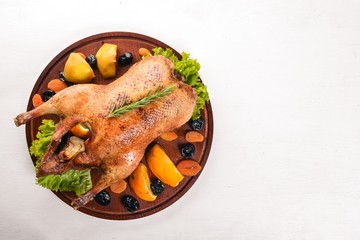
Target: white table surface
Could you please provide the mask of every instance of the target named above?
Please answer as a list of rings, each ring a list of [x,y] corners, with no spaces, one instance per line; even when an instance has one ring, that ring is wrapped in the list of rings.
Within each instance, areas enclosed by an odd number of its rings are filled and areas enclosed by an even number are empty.
[[[132,1],[128,0],[90,1],[0,0],[0,74],[1,78],[0,101],[2,112],[0,120],[1,150],[0,239],[186,239],[313,240],[360,239],[360,13],[360,2],[355,0],[313,0],[197,1],[193,0],[171,1]],[[35,185],[34,172],[26,144],[24,126],[16,128],[12,119],[25,110],[32,87],[43,69],[59,52],[74,42],[91,35],[110,31],[124,31],[141,33],[158,39],[180,51],[190,52],[202,65],[201,75],[209,90],[213,109],[215,126],[213,146],[206,167],[197,182],[179,201],[157,214],[131,221],[113,221],[94,218],[72,209],[47,190]]]

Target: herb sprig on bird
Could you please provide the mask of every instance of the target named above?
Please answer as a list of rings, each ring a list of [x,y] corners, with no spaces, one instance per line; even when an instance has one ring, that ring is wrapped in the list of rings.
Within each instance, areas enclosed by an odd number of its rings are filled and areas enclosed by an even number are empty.
[[[153,94],[150,95],[150,92],[143,98],[131,103],[126,103],[117,107],[115,104],[108,117],[117,117],[122,115],[134,109],[143,107],[150,103],[155,101],[159,98],[163,97],[171,93],[176,87],[176,85],[171,85],[165,88],[161,89],[159,88],[161,87],[157,87]]]

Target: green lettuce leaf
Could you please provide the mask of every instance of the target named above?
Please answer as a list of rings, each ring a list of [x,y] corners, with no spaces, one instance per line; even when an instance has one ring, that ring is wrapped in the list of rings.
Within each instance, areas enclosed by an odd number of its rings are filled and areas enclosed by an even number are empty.
[[[36,157],[37,159],[35,168],[37,172],[38,166],[43,155],[44,154],[54,132],[56,126],[54,122],[51,120],[44,119],[39,127],[38,132],[36,135],[37,139],[33,141],[32,145],[30,147],[30,154]]]
[[[74,191],[78,196],[88,191],[92,188],[92,184],[90,170],[70,170],[60,175],[49,175],[36,178],[36,184],[54,191]],[[41,124],[35,139],[30,147],[30,154],[36,157],[37,159],[35,166],[35,171],[37,172],[39,165],[54,132],[57,125],[51,120],[44,119]]]
[[[41,186],[50,189],[54,191],[74,191],[77,196],[81,195],[88,191],[92,188],[92,183],[90,174],[90,170],[69,170],[60,175],[49,175],[37,178],[36,183]]]
[[[201,111],[209,100],[209,96],[207,91],[207,87],[200,81],[199,75],[200,65],[196,59],[190,58],[190,54],[186,53],[185,52],[181,53],[181,59],[178,59],[175,55],[172,50],[168,48],[164,49],[160,47],[152,49],[155,55],[162,55],[172,60],[174,64],[174,70],[183,77],[183,81],[195,89],[197,93],[197,99],[196,106],[193,113],[192,118],[194,121],[200,117]]]

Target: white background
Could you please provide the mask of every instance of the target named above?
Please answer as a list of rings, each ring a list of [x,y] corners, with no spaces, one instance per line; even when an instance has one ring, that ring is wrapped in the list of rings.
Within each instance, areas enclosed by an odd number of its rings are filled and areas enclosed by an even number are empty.
[[[114,0],[102,1],[88,0],[84,1],[0,0],[0,99],[1,111],[0,124],[1,144],[0,239],[191,239],[302,240],[307,239],[345,240],[360,239],[360,2],[355,0],[244,0],[222,1],[218,0],[146,1]],[[185,196],[168,208],[154,215],[132,221],[112,221],[95,218],[73,210],[49,191],[35,185],[33,168],[27,149],[24,126],[16,128],[12,119],[25,110],[33,85],[44,68],[59,52],[74,42],[91,35],[109,31],[125,31],[141,33],[161,40],[179,51],[187,51],[202,64],[201,75],[209,90],[213,109],[215,126],[213,146],[206,167],[198,180]]]

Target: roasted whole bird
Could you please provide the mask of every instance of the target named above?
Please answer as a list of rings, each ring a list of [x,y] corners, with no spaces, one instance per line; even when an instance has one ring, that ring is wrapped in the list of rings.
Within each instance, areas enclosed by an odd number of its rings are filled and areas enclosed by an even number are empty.
[[[85,205],[98,193],[110,185],[127,177],[133,172],[144,155],[146,147],[155,139],[164,132],[169,131],[182,125],[190,119],[196,103],[196,92],[188,85],[177,79],[174,73],[172,61],[162,56],[153,56],[144,59],[134,65],[122,76],[108,85],[80,84],[69,87],[61,91],[42,105],[28,112],[22,113],[13,120],[17,126],[24,124],[33,118],[48,114],[55,114],[59,116],[60,120],[49,145],[42,159],[37,175],[42,176],[50,174],[60,174],[70,169],[83,169],[98,168],[101,172],[101,177],[92,189],[83,195],[73,200],[72,206],[76,209]],[[81,122],[87,124],[91,130],[91,137],[85,143],[85,150],[65,162],[56,150],[60,143],[63,136],[74,126]],[[135,109],[117,117],[108,117],[115,105],[121,105],[135,102],[160,88],[164,88],[172,85],[177,86],[171,93],[152,102],[140,108]]]

